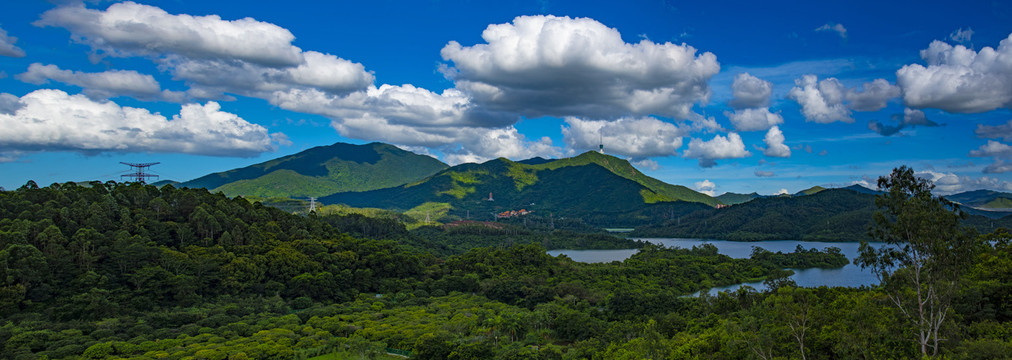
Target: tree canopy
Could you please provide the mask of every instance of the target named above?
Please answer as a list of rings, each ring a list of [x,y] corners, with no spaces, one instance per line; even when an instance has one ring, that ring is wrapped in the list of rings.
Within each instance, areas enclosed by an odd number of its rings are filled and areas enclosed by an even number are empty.
[[[639,252],[623,262],[588,264],[546,254],[545,242],[612,243],[605,235],[503,227],[502,233],[485,228],[449,229],[424,227],[410,232],[391,226],[310,215],[298,216],[260,204],[194,189],[96,182],[88,184],[54,184],[43,188],[31,183],[13,191],[0,191],[0,358],[261,359],[311,358],[315,356],[381,358],[392,352],[427,359],[591,359],[803,357],[807,359],[860,358],[912,358],[921,353],[905,336],[912,326],[889,298],[898,287],[802,289],[783,281],[766,292],[744,287],[734,292],[687,296],[701,289],[750,281],[783,279],[785,268],[843,266],[847,261],[840,252],[799,248],[788,254],[756,249],[748,260],[721,256],[712,245],[680,250],[639,243]],[[1012,341],[1007,330],[1012,324],[1012,260],[1007,232],[996,232],[985,239],[965,264],[950,300],[937,354],[957,358],[996,358],[1012,352]]]

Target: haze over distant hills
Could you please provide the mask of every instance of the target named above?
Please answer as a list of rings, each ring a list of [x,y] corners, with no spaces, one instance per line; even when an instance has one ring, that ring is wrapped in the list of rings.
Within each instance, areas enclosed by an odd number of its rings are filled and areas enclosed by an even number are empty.
[[[447,165],[431,157],[417,154],[384,143],[373,143],[362,145],[336,143],[332,145],[315,147],[292,155],[245,167],[211,174],[178,184],[183,187],[202,187],[214,191],[220,191],[229,196],[282,197],[318,197],[345,191],[365,191],[401,185],[422,179],[448,167]]]

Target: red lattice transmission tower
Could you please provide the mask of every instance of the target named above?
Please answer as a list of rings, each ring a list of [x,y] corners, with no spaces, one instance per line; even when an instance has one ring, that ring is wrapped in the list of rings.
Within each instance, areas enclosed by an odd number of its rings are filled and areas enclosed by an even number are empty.
[[[125,178],[134,182],[138,182],[144,184],[147,179],[157,179],[158,175],[146,173],[145,170],[151,166],[154,165],[160,164],[160,162],[146,163],[133,163],[121,162],[121,164],[127,165],[131,167],[131,173],[121,175],[121,180]]]

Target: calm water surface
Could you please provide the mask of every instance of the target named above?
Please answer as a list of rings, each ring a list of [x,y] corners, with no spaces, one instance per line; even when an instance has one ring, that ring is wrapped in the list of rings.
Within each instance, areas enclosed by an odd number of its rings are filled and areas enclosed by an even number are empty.
[[[829,247],[837,247],[852,261],[858,254],[859,242],[821,242],[786,240],[749,242],[679,238],[641,238],[640,240],[671,247],[689,248],[705,244],[711,244],[717,247],[719,253],[735,258],[747,258],[751,255],[752,247],[757,246],[773,252],[792,252],[799,244],[807,249],[812,248],[823,250]],[[857,287],[864,285],[876,285],[878,281],[874,274],[853,264],[849,264],[841,268],[833,269],[823,269],[815,268],[795,270],[791,277],[799,286],[808,287],[826,286]],[[630,257],[638,251],[637,249],[622,249],[618,250],[552,250],[547,253],[553,256],[564,254],[578,262],[596,263],[601,262],[622,261]],[[766,289],[761,282],[737,284],[729,286],[711,289],[711,293],[722,291],[733,291],[744,284],[760,290]],[[870,243],[878,248],[883,243]]]

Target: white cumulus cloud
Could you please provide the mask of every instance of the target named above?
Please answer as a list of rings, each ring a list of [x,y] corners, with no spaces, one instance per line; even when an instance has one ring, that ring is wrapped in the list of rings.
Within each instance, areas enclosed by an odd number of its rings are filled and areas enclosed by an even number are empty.
[[[303,62],[301,50],[291,44],[295,37],[290,31],[276,25],[247,18],[235,20],[223,20],[218,15],[198,16],[170,14],[160,8],[127,1],[110,5],[105,11],[89,9],[81,4],[63,6],[44,12],[36,24],[42,26],[57,26],[66,28],[76,35],[76,39],[118,57],[125,51],[154,56],[172,53],[195,59],[231,59],[271,66],[296,66]]]
[[[877,111],[886,107],[889,100],[897,98],[901,95],[901,91],[899,87],[890,83],[884,79],[876,79],[871,82],[863,84],[861,91],[855,90],[849,90],[846,95],[846,98],[849,102],[848,106],[852,109],[858,111]]]
[[[740,73],[735,76],[732,86],[733,98],[728,104],[735,110],[724,112],[737,131],[764,131],[773,126],[783,123],[783,117],[778,113],[770,112],[768,107],[772,91],[772,83],[754,76],[748,73]]]
[[[784,144],[785,138],[782,131],[776,126],[772,126],[765,136],[764,140],[766,147],[763,151],[764,155],[772,157],[790,157],[791,151],[789,147]]]
[[[59,90],[42,89],[32,92],[20,98],[21,107],[12,114],[0,114],[0,151],[6,152],[55,150],[76,151],[87,153],[118,152],[168,152],[220,156],[253,156],[275,149],[267,130],[261,126],[248,122],[236,115],[222,111],[217,103],[209,102],[204,105],[194,104],[183,105],[179,113],[170,119],[144,109],[121,106],[109,101],[95,101],[82,95],[71,95]]]
[[[481,35],[486,42],[466,47],[452,40],[441,51],[442,58],[453,63],[443,68],[444,74],[456,83],[457,88],[469,94],[476,103],[491,110],[517,113],[530,117],[545,116],[573,116],[595,118],[648,115],[688,117],[694,104],[708,101],[710,94],[708,81],[720,68],[715,55],[708,52],[700,54],[692,46],[667,43],[655,43],[646,39],[631,44],[624,41],[618,31],[592,19],[548,16],[520,16],[510,23],[489,25]]]
[[[532,141],[528,140],[513,127],[509,127],[497,129],[476,129],[465,131],[457,142],[462,145],[459,149],[447,151],[445,162],[452,164],[457,164],[467,162],[481,162],[500,157],[515,159],[525,159],[534,157],[555,158],[561,157],[563,153],[561,149],[553,145],[551,139],[547,137]]]
[[[689,118],[691,121],[691,130],[696,131],[702,131],[707,133],[711,133],[722,132],[726,131],[716,120],[714,116],[707,117],[693,112]]]
[[[993,163],[988,165],[983,171],[985,173],[1004,173],[1012,171],[1012,162],[1005,159],[996,159]]]
[[[0,56],[15,57],[25,57],[25,52],[21,49],[14,45],[17,41],[17,37],[9,36],[4,29],[0,28]]]
[[[641,161],[655,153],[676,154],[684,135],[681,126],[641,119],[650,116],[692,118],[692,130],[721,131],[714,118],[706,118],[690,111],[695,104],[709,101],[709,80],[720,68],[714,55],[683,44],[657,43],[647,40],[626,44],[618,31],[592,19],[545,16],[521,16],[508,23],[491,25],[482,33],[484,42],[468,47],[451,40],[440,52],[446,62],[440,69],[455,86],[439,93],[410,85],[377,85],[373,74],[362,65],[331,54],[303,50],[293,44],[295,37],[287,28],[249,18],[228,20],[215,15],[172,14],[160,8],[127,1],[113,4],[104,9],[92,9],[80,3],[60,6],[44,13],[35,25],[68,28],[73,40],[92,47],[93,57],[143,57],[188,87],[184,93],[167,93],[146,75],[128,71],[85,73],[41,64],[21,76],[29,82],[57,81],[82,87],[84,93],[96,99],[122,94],[137,97],[175,96],[194,99],[232,99],[232,95],[260,98],[283,109],[329,117],[333,128],[346,137],[387,142],[407,147],[424,147],[444,154],[449,162],[480,161],[497,157],[559,156],[566,153],[547,138],[527,139],[512,126],[523,116],[550,115],[612,120],[616,123],[599,125],[607,139],[610,129],[633,131],[634,136],[614,137],[606,146]],[[567,141],[576,141],[577,130],[572,123]],[[113,84],[109,79],[119,76],[122,80]],[[277,142],[288,142],[279,135]]]
[[[975,150],[970,151],[969,156],[976,157],[992,157],[994,162],[983,169],[983,173],[1003,173],[1012,171],[1012,146],[993,140],[988,140],[986,144]]]
[[[706,141],[696,138],[692,139],[689,144],[688,149],[684,152],[683,156],[687,158],[693,158],[698,159],[700,167],[712,167],[716,165],[716,160],[747,157],[752,154],[744,148],[745,146],[740,136],[736,133],[730,133],[725,137],[717,134],[713,139]]]
[[[0,115],[8,115],[13,114],[24,106],[19,97],[8,93],[0,93]]]
[[[1005,156],[1012,156],[1012,146],[992,140],[988,140],[987,144],[983,145],[977,150],[971,151],[969,155],[976,157]]]
[[[796,101],[802,108],[802,113],[807,121],[822,123],[831,123],[837,121],[849,123],[855,121],[851,116],[851,111],[876,111],[885,107],[890,99],[900,96],[900,88],[883,79],[876,79],[871,82],[865,83],[858,89],[848,89],[836,78],[829,78],[819,81],[816,75],[805,75],[795,81],[796,86],[789,91],[788,97]]]
[[[725,114],[734,126],[737,131],[761,131],[769,129],[774,126],[783,123],[783,117],[778,113],[771,113],[768,108],[747,108],[745,109],[739,109],[732,112],[725,112]]]
[[[733,98],[728,104],[737,109],[746,108],[758,108],[767,107],[772,93],[773,83],[754,76],[748,73],[740,73],[736,75],[732,84],[732,90]]]
[[[61,69],[55,65],[45,65],[38,63],[32,63],[27,71],[17,76],[22,81],[39,85],[46,83],[51,80],[77,86],[83,88],[83,92],[94,99],[106,98],[118,96],[129,96],[144,100],[162,100],[180,102],[185,101],[185,93],[163,90],[160,85],[151,75],[141,74],[135,71],[117,70],[94,73],[87,73]]]
[[[365,89],[374,79],[372,73],[365,71],[364,66],[332,55],[311,51],[303,53],[305,62],[295,67],[267,67],[252,63],[217,59],[213,60],[178,58],[160,61],[178,78],[185,80],[191,87],[191,97],[219,97],[224,93],[231,93],[254,97],[267,98],[273,91],[285,91],[298,88],[318,90],[329,93],[344,94]]]
[[[313,89],[294,89],[274,92],[268,100],[273,104],[288,110],[322,115],[330,117],[335,128],[349,136],[390,141],[406,146],[443,146],[463,128],[501,128],[512,124],[516,118],[483,113],[471,104],[467,96],[454,88],[437,93],[410,85],[382,85],[346,95],[336,95]]]
[[[660,165],[655,160],[649,159],[644,159],[640,160],[635,160],[631,163],[638,168],[643,168],[655,171],[659,169]]]
[[[566,144],[572,149],[580,151],[597,149],[599,144],[603,143],[606,152],[630,157],[638,159],[657,156],[672,156],[677,155],[677,150],[683,146],[683,137],[688,134],[688,129],[652,117],[638,118],[621,118],[615,121],[595,120],[584,120],[568,116],[565,120],[567,125],[562,127],[562,133]]]
[[[397,86],[384,85],[343,96],[330,94],[317,90],[291,90],[287,92],[275,92],[270,102],[287,110],[323,115],[332,119],[331,124],[337,131],[346,136],[387,142],[403,146],[419,146],[442,149],[446,156],[444,160],[450,163],[479,162],[499,157],[515,158],[546,157],[557,157],[562,155],[562,150],[552,144],[549,138],[528,140],[512,126],[513,119],[495,114],[485,114],[471,105],[466,96],[452,88],[438,94],[410,85]]]
[[[978,124],[974,134],[981,138],[1001,138],[1006,141],[1012,141],[1012,120],[1009,120],[1007,123],[995,126],[993,126]]]
[[[915,64],[905,65],[896,72],[897,84],[902,88],[904,101],[907,106],[915,108],[936,108],[955,113],[978,113],[1012,106],[1012,45],[1012,34],[1007,38],[1002,40],[997,49],[985,47],[978,51],[959,45],[954,46],[938,40],[931,43],[928,48],[919,53],[927,65]]]
[[[89,9],[81,5],[63,6],[44,13],[37,25],[69,28],[75,40],[89,45],[101,56],[135,56],[146,57],[190,87],[186,92],[187,97],[206,99],[230,99],[232,94],[261,98],[284,109],[329,117],[333,128],[346,137],[383,141],[407,147],[438,149],[452,162],[477,161],[498,157],[560,156],[563,152],[547,138],[528,140],[511,126],[518,120],[518,115],[484,109],[472,103],[470,95],[453,88],[437,93],[410,85],[371,85],[375,77],[361,65],[330,54],[302,50],[291,44],[295,37],[285,28],[252,19],[224,20],[215,15],[201,16],[171,14],[157,7],[126,2],[111,5],[105,10]],[[95,75],[60,70],[41,78],[79,84],[90,94],[97,90]],[[279,143],[287,143],[286,139],[278,137]],[[92,84],[83,80],[90,77]]]
[[[833,77],[819,81],[815,75],[805,75],[801,78],[795,80],[796,86],[790,90],[788,97],[798,102],[801,106],[802,113],[807,121],[822,123],[831,123],[837,121],[850,123],[854,121],[849,110],[843,103],[845,96],[845,86]]]
[[[264,98],[274,91],[282,91],[292,88],[313,88],[323,91],[343,94],[364,89],[373,82],[374,76],[361,65],[332,55],[309,51],[305,52],[293,45],[294,35],[286,29],[276,25],[247,18],[235,20],[223,20],[218,15],[196,16],[184,14],[171,14],[157,7],[129,2],[112,4],[105,10],[89,9],[80,4],[62,6],[45,12],[35,24],[42,26],[55,26],[68,28],[75,39],[91,46],[96,53],[120,57],[139,56],[148,57],[191,87],[188,95],[199,98],[226,98],[224,92]]]
[[[696,191],[705,194],[709,196],[715,196],[716,184],[707,179],[702,181],[694,183]]]

